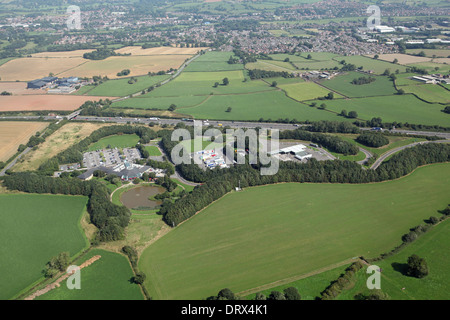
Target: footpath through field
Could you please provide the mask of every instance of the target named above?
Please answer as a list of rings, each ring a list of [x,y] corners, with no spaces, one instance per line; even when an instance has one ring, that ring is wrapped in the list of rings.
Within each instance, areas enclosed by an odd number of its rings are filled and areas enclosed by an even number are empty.
[[[259,292],[276,287],[300,280],[306,278],[328,271],[345,265],[348,265],[361,259],[357,258],[350,258],[338,263],[322,268],[316,270],[309,273],[291,277],[260,286],[255,288],[250,289],[237,293],[237,295],[242,297]]]

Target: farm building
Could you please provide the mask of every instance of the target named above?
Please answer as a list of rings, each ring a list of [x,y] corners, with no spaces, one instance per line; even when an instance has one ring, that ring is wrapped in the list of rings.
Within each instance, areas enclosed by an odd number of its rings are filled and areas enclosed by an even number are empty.
[[[56,77],[43,77],[45,78],[33,80],[27,83],[27,89],[40,89],[47,85],[52,84],[59,78]]]

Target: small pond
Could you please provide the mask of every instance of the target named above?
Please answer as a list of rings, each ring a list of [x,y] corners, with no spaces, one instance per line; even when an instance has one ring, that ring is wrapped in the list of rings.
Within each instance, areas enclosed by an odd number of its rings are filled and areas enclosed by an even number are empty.
[[[120,200],[123,204],[125,206],[130,209],[141,210],[149,210],[154,209],[161,205],[162,201],[157,201],[149,200],[149,198],[157,194],[165,192],[165,188],[156,186],[142,186],[134,188],[127,191],[122,194]]]

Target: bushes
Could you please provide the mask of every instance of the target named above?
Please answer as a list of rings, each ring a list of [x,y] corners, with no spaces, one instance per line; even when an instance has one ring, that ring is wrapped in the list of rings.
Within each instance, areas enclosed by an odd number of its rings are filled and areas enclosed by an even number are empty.
[[[358,261],[353,263],[350,267],[348,267],[342,275],[335,281],[330,284],[321,294],[320,300],[331,300],[337,297],[342,291],[344,289],[351,283],[354,278],[355,274],[363,267],[363,263],[360,261]]]
[[[378,133],[369,132],[365,132],[358,136],[357,140],[356,141],[366,146],[371,147],[378,148],[383,146],[389,144],[389,139],[387,138],[383,135]]]
[[[422,278],[428,275],[429,271],[428,272],[428,267],[426,262],[425,259],[421,258],[414,254],[413,255],[409,257],[407,262],[408,266],[407,275],[418,278]]]

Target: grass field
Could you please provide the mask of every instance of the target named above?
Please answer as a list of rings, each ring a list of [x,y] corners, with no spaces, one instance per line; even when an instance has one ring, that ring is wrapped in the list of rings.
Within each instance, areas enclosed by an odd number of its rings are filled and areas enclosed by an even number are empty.
[[[343,110],[352,111],[357,111],[359,119],[369,120],[375,117],[381,117],[383,121],[390,122],[396,121],[403,123],[407,122],[411,124],[438,125],[447,127],[450,126],[450,118],[445,116],[441,111],[443,109],[442,105],[436,104],[429,104],[418,99],[412,95],[407,94],[405,95],[400,95],[384,96],[364,98],[356,98],[349,100],[340,99],[325,101],[328,110],[339,113]],[[319,105],[324,101],[316,101]]]
[[[396,91],[393,85],[393,82],[388,79],[388,77],[378,76],[373,76],[376,80],[372,83],[360,85],[355,85],[350,82],[361,77],[369,77],[368,75],[364,75],[360,73],[354,72],[349,72],[349,73],[332,78],[334,79],[320,81],[320,84],[330,89],[338,92],[348,97],[368,97],[386,95],[391,95],[397,92]]]
[[[188,140],[184,140],[180,143],[191,153],[207,149],[209,150],[216,149],[222,149],[224,144],[225,143],[222,143],[207,141],[202,140],[202,138],[195,138],[197,139]]]
[[[450,240],[450,221],[447,219],[422,236],[395,255],[385,259],[374,263],[382,269],[381,278],[381,290],[394,300],[449,300],[450,281],[448,279],[448,266],[450,262],[450,256],[444,252],[448,251],[448,244]],[[425,258],[429,269],[429,275],[424,278],[420,279],[404,275],[408,257],[416,253],[420,258]],[[344,291],[338,297],[339,300],[352,300],[354,296],[360,293],[365,294],[370,294],[370,290],[367,289],[366,282],[368,275],[365,273],[366,267],[358,272],[352,288]],[[435,216],[439,215],[436,211]]]
[[[450,103],[450,91],[439,85],[427,84],[418,85],[414,85],[404,86],[400,87],[406,92],[409,93],[413,93],[421,99],[425,100],[432,103],[439,103],[446,104]]]
[[[104,149],[109,148],[122,148],[135,147],[138,142],[140,138],[135,134],[125,134],[123,135],[115,135],[103,138],[89,146],[88,151],[92,151]]]
[[[161,156],[162,154],[160,150],[159,151],[158,147],[154,146],[145,146],[145,150],[147,150],[148,151],[150,156]]]
[[[320,273],[300,280],[277,286],[267,289],[259,291],[267,297],[269,296],[272,291],[276,291],[283,292],[284,289],[290,287],[295,287],[299,292],[301,296],[302,300],[315,300],[315,298],[320,296],[320,294],[330,283],[338,278],[344,271],[348,267],[347,265],[326,271]],[[252,301],[254,299],[256,294],[251,294],[244,297]]]
[[[86,268],[81,269],[81,290],[69,290],[66,285],[66,281],[61,282],[61,286],[37,298],[36,300],[143,300],[144,298],[138,285],[131,283],[130,280],[134,275],[128,260],[124,255],[108,251],[97,249],[93,249],[83,257],[75,262],[76,265],[80,265],[85,261],[96,255],[100,255],[102,257]]]
[[[121,97],[136,93],[148,88],[170,77],[169,75],[163,75],[159,76],[148,76],[136,77],[137,81],[136,83],[128,84],[129,78],[124,79],[110,80],[105,82],[100,85],[96,86],[87,86],[83,87],[78,91],[73,94],[77,95],[102,96]]]
[[[216,95],[245,93],[274,90],[266,83],[261,80],[248,81],[244,81],[245,78],[242,70],[237,70],[233,71],[207,72],[182,72],[177,78],[163,86],[157,88],[151,92],[143,96],[146,97],[179,97],[184,96],[207,95],[212,94]],[[224,85],[222,84],[224,78],[229,78],[229,85]],[[217,81],[220,84],[216,87],[213,87]]]
[[[9,299],[43,277],[42,272],[46,264],[53,256],[66,251],[73,257],[88,245],[79,223],[87,202],[87,197],[73,196],[24,194],[0,195],[0,240],[2,244],[0,251],[0,272],[2,276],[0,282],[1,290],[0,299]]]
[[[230,64],[227,62],[231,55],[234,57],[234,53],[232,52],[210,51],[212,52],[207,52],[196,59],[185,68],[185,71],[199,72],[222,71],[243,70],[244,66],[241,64]]]
[[[260,118],[273,120],[289,118],[299,121],[312,120],[310,121],[321,120],[341,120],[333,113],[319,110],[297,102],[287,97],[283,91],[268,91],[259,93],[228,95],[214,95],[200,105],[188,108],[179,109],[178,111],[192,116],[198,119],[242,120],[259,120]],[[226,112],[228,107],[232,108],[232,112]]]
[[[446,73],[450,72],[450,64],[437,63],[431,62],[424,62],[422,63],[417,63],[408,65],[408,66],[413,67],[413,66],[418,68],[427,70],[430,73],[438,73],[436,72],[442,73]]]
[[[228,194],[148,247],[143,253],[139,261],[139,266],[147,275],[146,285],[154,299],[201,299],[216,294],[221,289],[226,287],[237,293],[284,279],[302,275],[358,256],[374,257],[400,244],[402,235],[431,215],[436,215],[436,209],[447,206],[450,187],[450,164],[438,164],[421,168],[404,178],[388,182],[358,185],[340,184],[300,184],[290,183],[251,188]]]
[[[288,96],[298,101],[303,101],[314,100],[318,98],[326,96],[331,91],[324,88],[320,86],[313,82],[301,82],[297,83],[278,85],[278,87],[285,91]],[[334,93],[334,98],[343,98],[339,94]]]
[[[333,59],[339,61],[345,60],[347,64],[354,64],[358,68],[362,66],[365,71],[373,70],[375,74],[382,74],[388,68],[390,72],[394,72],[398,69],[401,73],[406,71],[406,66],[391,63],[362,56],[340,56]]]
[[[1,121],[0,124],[0,161],[6,161],[16,153],[18,148],[20,144],[26,144],[31,136],[35,134],[36,132],[40,132],[48,126],[48,123],[44,122],[22,122],[18,121],[6,122]]]
[[[171,106],[169,105],[175,104],[177,108],[187,107],[191,107],[199,104],[205,101],[209,96],[191,96],[169,97],[151,97],[147,95],[141,97],[137,97],[123,100],[115,102],[110,106],[113,108],[122,108],[145,109],[157,109],[166,110]]]

